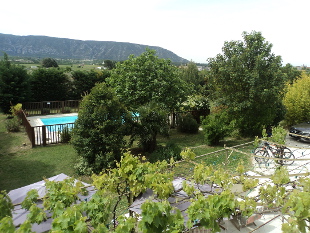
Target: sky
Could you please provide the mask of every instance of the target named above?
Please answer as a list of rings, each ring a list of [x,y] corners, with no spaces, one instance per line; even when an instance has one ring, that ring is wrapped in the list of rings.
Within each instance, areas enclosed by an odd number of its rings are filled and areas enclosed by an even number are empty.
[[[310,16],[309,12],[310,6],[310,0],[164,0],[89,0],[85,1],[61,0],[46,1],[38,0],[10,0],[1,2],[0,15],[0,33],[18,35],[37,35],[84,40],[127,42],[152,46],[158,46],[171,51],[183,58],[199,63],[206,63],[208,58],[214,57],[221,52],[225,41],[242,40],[242,32],[249,32],[256,31],[261,32],[266,41],[273,44],[272,53],[282,56],[282,65],[289,63],[295,66],[304,65],[310,66],[310,36],[309,28]]]

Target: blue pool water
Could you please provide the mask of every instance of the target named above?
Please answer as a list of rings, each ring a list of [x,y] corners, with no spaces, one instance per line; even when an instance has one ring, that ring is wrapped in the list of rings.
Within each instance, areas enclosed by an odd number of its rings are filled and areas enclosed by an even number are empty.
[[[77,115],[75,116],[67,116],[61,117],[45,118],[40,118],[40,119],[43,123],[45,125],[52,125],[59,124],[74,123],[78,116]]]

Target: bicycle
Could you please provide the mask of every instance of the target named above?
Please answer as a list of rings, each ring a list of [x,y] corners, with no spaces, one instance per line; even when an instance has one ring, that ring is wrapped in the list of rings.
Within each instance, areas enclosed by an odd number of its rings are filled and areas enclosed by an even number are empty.
[[[295,159],[295,157],[293,153],[292,153],[290,149],[284,146],[272,145],[268,142],[264,142],[263,146],[258,147],[254,150],[254,154],[262,157],[255,157],[255,159],[259,164],[264,163],[268,163],[270,157],[272,156],[275,158],[279,158],[279,160],[275,160],[275,162],[281,165],[290,165],[294,163],[294,160],[284,160],[287,159]]]

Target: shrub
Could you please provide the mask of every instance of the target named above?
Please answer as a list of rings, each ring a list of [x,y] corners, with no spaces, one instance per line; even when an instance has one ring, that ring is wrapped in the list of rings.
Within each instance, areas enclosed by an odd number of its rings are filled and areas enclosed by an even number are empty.
[[[177,130],[180,132],[185,133],[189,133],[193,134],[198,133],[199,127],[199,125],[192,115],[188,113],[180,116],[177,121]]]
[[[167,145],[165,146],[158,146],[156,150],[151,154],[150,153],[149,161],[153,163],[159,161],[161,161],[166,160],[168,163],[172,157],[176,161],[181,160],[182,158],[180,154],[182,150],[181,149],[179,146],[173,143],[167,143]]]
[[[121,160],[122,150],[125,146],[126,142],[124,138],[125,136],[123,130],[124,125],[123,118],[126,114],[126,110],[116,95],[113,89],[109,87],[104,83],[98,83],[92,90],[90,94],[84,96],[81,105],[78,118],[75,123],[72,133],[72,137],[71,142],[78,155],[82,157],[85,165],[95,173],[99,174],[104,169],[115,167],[117,161]]]
[[[215,145],[219,144],[220,140],[224,139],[232,130],[232,126],[230,122],[229,124],[227,112],[223,111],[222,112],[214,113],[206,117],[202,122],[202,127],[204,131],[204,135],[206,143],[209,145]]]
[[[48,68],[51,67],[59,67],[57,61],[55,59],[51,58],[44,58],[42,61],[42,67]]]
[[[72,133],[72,130],[67,126],[65,127],[64,127],[62,131],[60,133],[60,138],[61,142],[66,143],[70,142]]]
[[[14,118],[8,119],[6,120],[5,125],[8,132],[19,132],[20,130],[21,121],[20,120],[17,116],[12,117]]]
[[[41,110],[41,114],[44,115],[50,114],[50,109],[48,108],[44,108],[42,109]]]
[[[17,104],[13,106],[12,105],[10,111],[13,116],[20,116],[22,111],[22,105],[23,104],[19,103]]]
[[[78,175],[90,175],[88,176],[92,175],[92,170],[88,165],[88,163],[83,157],[79,157],[77,160],[77,162],[74,166],[75,170]]]
[[[71,108],[69,107],[64,107],[62,111],[62,113],[71,113]]]

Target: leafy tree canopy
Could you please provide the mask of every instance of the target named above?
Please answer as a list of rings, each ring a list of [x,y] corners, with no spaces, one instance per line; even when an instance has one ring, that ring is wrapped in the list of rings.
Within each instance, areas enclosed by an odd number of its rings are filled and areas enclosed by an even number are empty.
[[[287,82],[291,84],[296,80],[301,77],[302,73],[301,71],[297,70],[297,68],[292,66],[292,65],[288,63],[289,64],[287,64],[281,68],[282,72],[284,73],[285,79]]]
[[[180,79],[177,67],[173,66],[169,60],[161,59],[155,56],[156,51],[148,49],[138,57],[131,55],[128,60],[127,60],[122,63],[117,63],[115,68],[112,72],[111,77],[106,80],[111,86],[115,88],[117,94],[122,102],[131,110],[135,111],[138,107],[143,106],[152,101],[161,104],[165,105],[167,109],[172,110],[176,109],[181,102],[183,102],[186,97],[186,84]]]
[[[27,101],[30,95],[30,87],[29,76],[25,68],[21,66],[16,65],[12,65],[8,58],[7,54],[4,54],[4,59],[0,63],[0,102],[1,110],[5,113],[9,113],[10,106]]]
[[[116,66],[117,61],[108,60],[104,60],[104,62],[103,66],[108,69],[111,70],[115,68]]]
[[[44,58],[42,61],[42,67],[49,68],[49,67],[53,67],[57,68],[58,66],[58,64],[55,59],[51,58]]]
[[[288,84],[287,87],[285,95],[283,101],[284,104],[286,109],[286,114],[285,118],[287,125],[291,125],[305,121],[309,121],[310,117],[310,75],[308,75],[304,72],[303,71],[301,78],[296,80],[293,84]]]
[[[102,169],[114,166],[116,161],[119,161],[121,156],[121,151],[125,144],[124,138],[123,123],[126,112],[124,107],[116,96],[114,90],[106,85],[105,83],[98,83],[91,91],[89,95],[84,96],[83,100],[82,100],[78,118],[75,123],[75,126],[73,130],[72,143],[74,147],[82,159],[80,168],[85,169],[89,168],[90,172],[100,173]]]
[[[180,75],[181,79],[185,81],[188,85],[190,85],[195,92],[201,92],[202,87],[204,84],[204,77],[201,75],[200,74],[197,66],[194,62],[190,61],[186,66],[182,66],[181,69]]]
[[[214,58],[209,58],[210,71],[210,75],[212,82],[212,94],[216,104],[228,106],[229,114],[232,120],[236,120],[236,124],[242,134],[250,136],[260,135],[263,126],[275,124],[275,119],[279,119],[278,113],[281,108],[281,98],[280,94],[283,90],[285,78],[281,70],[281,56],[275,56],[271,51],[273,45],[266,41],[260,32],[253,31],[252,33],[243,32],[243,41],[235,41],[225,42],[222,49],[223,53],[218,55]]]
[[[32,95],[33,101],[42,101],[67,100],[70,87],[70,82],[64,71],[54,68],[47,69],[41,68],[33,71],[31,77],[31,85]]]
[[[81,96],[90,93],[91,89],[95,86],[95,84],[100,82],[104,82],[105,80],[109,75],[109,71],[93,71],[95,70],[88,71],[84,71],[78,70],[72,72],[72,90],[71,95],[72,99],[81,99]]]
[[[166,109],[157,103],[152,102],[148,104],[137,109],[139,113],[139,121],[132,122],[131,140],[138,138],[140,146],[142,146],[143,150],[148,152],[152,152],[156,149],[157,143],[157,135],[160,134],[164,136],[168,136],[169,132],[169,126],[167,117],[169,113]]]

